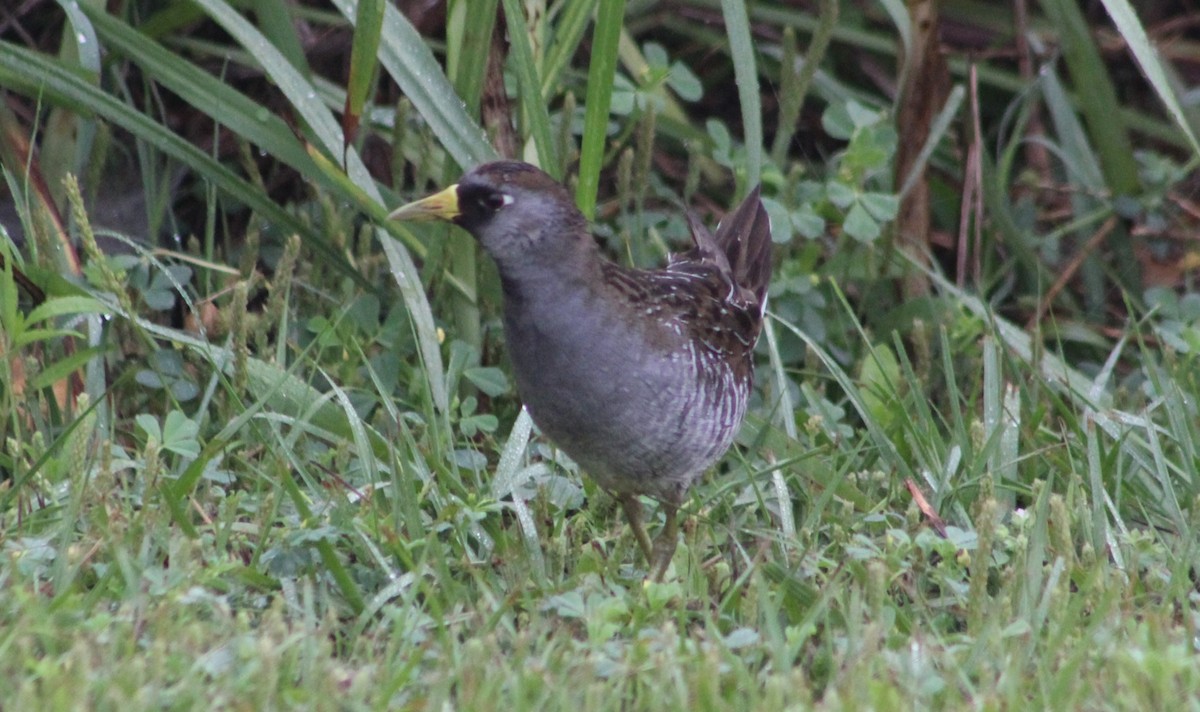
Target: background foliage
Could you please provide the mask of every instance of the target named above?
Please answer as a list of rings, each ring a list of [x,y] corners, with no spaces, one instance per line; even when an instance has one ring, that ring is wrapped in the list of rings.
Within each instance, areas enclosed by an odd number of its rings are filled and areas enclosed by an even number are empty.
[[[4,174],[0,250],[0,690],[15,710],[92,707],[583,708],[1154,708],[1196,696],[1200,299],[1196,289],[1197,41],[1187,2],[1090,2],[629,0],[400,2],[217,0],[171,3],[26,0],[0,11],[0,156]],[[774,272],[753,408],[736,449],[688,502],[691,519],[668,584],[643,585],[640,560],[611,500],[534,432],[507,377],[496,274],[466,234],[440,226],[414,230],[382,220],[390,206],[451,182],[465,168],[500,155],[527,159],[566,181],[614,259],[651,266],[687,243],[684,203],[713,222],[759,181],[774,227]]]

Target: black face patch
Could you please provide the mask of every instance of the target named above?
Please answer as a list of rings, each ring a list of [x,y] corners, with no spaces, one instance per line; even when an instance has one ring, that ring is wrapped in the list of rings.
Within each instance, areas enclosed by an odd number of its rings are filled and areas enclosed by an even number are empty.
[[[463,184],[458,188],[458,199],[460,215],[455,219],[456,223],[469,231],[488,222],[497,212],[511,202],[511,198],[501,191],[494,188],[477,184]]]

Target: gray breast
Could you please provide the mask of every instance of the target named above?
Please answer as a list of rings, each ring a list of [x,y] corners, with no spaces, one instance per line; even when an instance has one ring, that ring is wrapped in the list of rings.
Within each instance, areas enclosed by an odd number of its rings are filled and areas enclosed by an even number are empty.
[[[513,358],[518,386],[533,418],[545,434],[607,490],[647,495],[673,503],[680,503],[689,486],[728,449],[744,413],[750,383],[736,378],[728,363],[701,344],[687,343],[683,349],[667,354],[652,354],[622,345],[618,336],[601,345],[593,339],[588,350],[542,342],[542,348],[528,360]],[[565,380],[556,384],[546,382],[552,372],[573,382],[569,391]]]

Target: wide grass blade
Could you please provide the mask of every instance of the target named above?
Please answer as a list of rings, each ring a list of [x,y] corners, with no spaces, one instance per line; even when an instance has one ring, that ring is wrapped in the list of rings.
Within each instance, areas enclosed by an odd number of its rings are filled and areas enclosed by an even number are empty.
[[[382,204],[383,200],[374,181],[356,151],[345,145],[340,128],[329,110],[319,99],[313,84],[299,74],[291,64],[267,42],[265,38],[230,6],[220,0],[197,0],[205,10],[241,44],[252,53],[306,122],[327,154],[344,156],[346,173],[359,189],[363,190],[377,203]],[[423,292],[410,286],[421,284],[420,276],[411,258],[403,247],[380,229],[376,231],[399,283],[410,287],[401,291],[416,328],[430,392],[440,413],[447,413],[449,401],[444,385],[444,371],[440,348],[431,310]]]
[[[384,14],[379,60],[427,123],[444,148],[460,166],[467,167],[494,160],[497,156],[478,123],[467,112],[428,45],[411,24],[393,5],[387,4]],[[356,20],[357,0],[333,0],[339,11],[350,21]]]
[[[560,18],[555,29],[555,37],[547,52],[542,67],[542,101],[549,102],[559,86],[562,75],[577,50],[599,0],[576,0],[563,5]]]
[[[232,131],[304,175],[318,180],[322,178],[290,126],[282,118],[263,108],[262,104],[237,91],[227,83],[196,66],[117,18],[89,4],[80,7],[87,12],[107,50],[129,59],[148,75],[185,100],[192,106],[204,112]]]
[[[1151,43],[1131,4],[1126,0],[1101,0],[1136,60],[1173,120],[1190,144],[1196,158],[1200,158],[1200,144],[1179,102],[1179,98],[1173,88],[1162,65],[1157,50]]]
[[[497,497],[511,496],[519,527],[530,558],[531,565],[539,581],[544,581],[546,576],[545,562],[534,516],[519,489],[524,484],[523,475],[529,471],[520,469],[527,446],[532,432],[533,422],[527,410],[522,408],[504,445],[497,465],[493,482],[493,495]]]
[[[487,74],[489,62],[480,60],[486,49],[491,44],[495,27],[497,0],[459,0],[448,2],[446,72],[460,99],[464,102],[467,113],[474,117],[479,115],[481,96]]]
[[[346,143],[352,141],[360,122],[361,116],[373,89],[377,63],[376,59],[382,30],[382,20],[385,4],[382,0],[361,0],[357,12],[354,36],[351,49],[350,66],[342,124]]]
[[[746,171],[747,188],[758,184],[762,169],[763,137],[760,90],[757,73],[754,44],[751,35],[746,5],[742,0],[722,0],[721,4],[730,46],[742,115],[745,147],[747,156]]]
[[[588,74],[583,134],[575,199],[580,211],[589,219],[594,218],[601,170],[607,141],[607,131],[613,84],[618,58],[618,50],[625,8],[625,0],[613,0],[600,3],[597,12]]]
[[[299,234],[330,263],[337,266],[365,287],[369,287],[358,273],[349,266],[344,257],[310,227],[272,201],[255,186],[164,126],[88,82],[76,72],[52,59],[7,42],[0,42],[0,84],[32,96],[42,95],[54,102],[83,113],[94,113],[115,124],[123,127],[159,150],[186,165],[210,181],[225,194],[244,203],[264,219],[276,224],[282,230]]]
[[[546,104],[542,99],[541,86],[530,40],[529,30],[521,3],[516,0],[502,0],[504,6],[510,46],[511,59],[520,89],[520,101],[527,134],[531,137],[537,152],[537,164],[553,177],[561,179],[561,167],[552,133]]]

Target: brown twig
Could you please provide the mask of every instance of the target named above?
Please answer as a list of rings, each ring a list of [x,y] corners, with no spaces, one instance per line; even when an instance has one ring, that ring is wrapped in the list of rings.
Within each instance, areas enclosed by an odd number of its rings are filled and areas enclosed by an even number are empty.
[[[1102,243],[1117,225],[1117,215],[1108,218],[1101,226],[1073,256],[1070,261],[1066,264],[1058,278],[1040,301],[1037,309],[1026,325],[1026,330],[1030,331],[1041,322],[1057,295],[1073,277],[1087,257],[1098,245]]]
[[[916,483],[910,478],[905,478],[905,485],[916,504],[928,521],[930,525],[939,536],[943,538],[947,538],[947,532],[945,523],[929,503]]]
[[[960,288],[965,286],[968,254],[973,253],[972,271],[977,281],[982,271],[981,261],[983,212],[982,171],[982,135],[978,97],[977,66],[972,62],[969,71],[969,100],[971,116],[971,134],[967,143],[967,152],[964,174],[958,236],[956,283]],[[968,244],[968,225],[973,224],[973,244]]]

